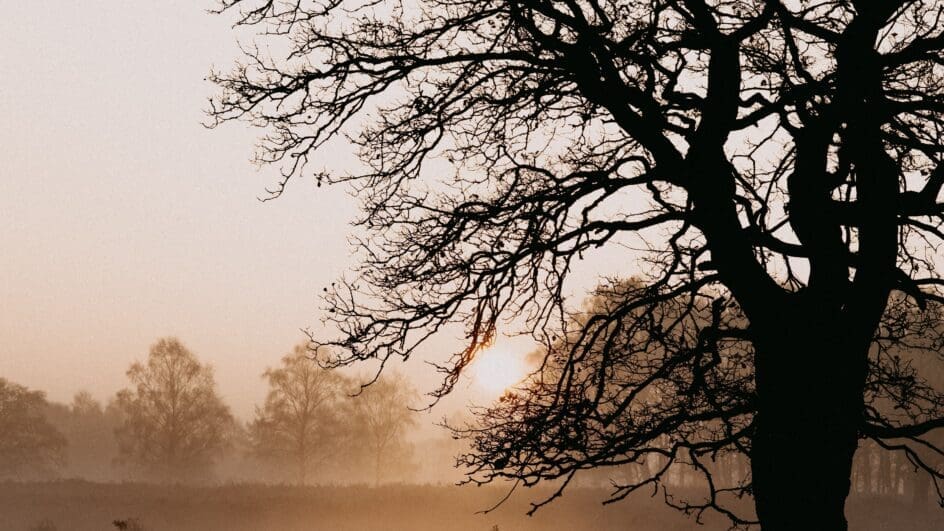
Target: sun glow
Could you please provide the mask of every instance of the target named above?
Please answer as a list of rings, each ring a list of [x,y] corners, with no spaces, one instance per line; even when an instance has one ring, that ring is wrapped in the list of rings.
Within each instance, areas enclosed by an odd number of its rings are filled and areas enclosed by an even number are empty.
[[[501,395],[505,390],[518,384],[529,374],[529,364],[525,361],[526,350],[515,347],[507,343],[500,342],[477,353],[470,367],[471,376],[474,384],[490,395],[495,396]]]

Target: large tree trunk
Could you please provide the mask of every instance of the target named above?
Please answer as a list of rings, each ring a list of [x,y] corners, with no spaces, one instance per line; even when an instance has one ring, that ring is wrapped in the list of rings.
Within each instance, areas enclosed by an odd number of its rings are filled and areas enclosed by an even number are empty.
[[[863,408],[863,391],[867,351],[854,352],[841,330],[833,330],[836,321],[828,321],[821,315],[804,316],[798,312],[780,322],[777,329],[755,344],[757,365],[756,379],[758,404],[752,445],[751,462],[756,510],[764,531],[807,529],[847,530],[844,507],[849,490],[852,464],[858,441],[858,430]]]

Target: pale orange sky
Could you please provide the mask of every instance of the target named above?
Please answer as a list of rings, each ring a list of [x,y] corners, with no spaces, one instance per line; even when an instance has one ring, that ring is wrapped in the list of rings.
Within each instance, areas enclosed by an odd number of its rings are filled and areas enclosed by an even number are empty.
[[[276,168],[255,169],[249,162],[259,131],[233,123],[210,132],[201,125],[207,100],[216,88],[204,80],[211,67],[226,69],[239,54],[229,17],[207,15],[208,1],[127,2],[95,0],[72,2],[42,0],[5,3],[0,25],[0,249],[0,376],[46,392],[52,400],[68,401],[77,390],[87,389],[104,402],[127,383],[123,372],[132,361],[142,359],[158,337],[176,335],[201,359],[214,365],[221,393],[237,415],[247,417],[266,393],[259,375],[303,338],[298,329],[318,326],[318,293],[351,263],[346,237],[356,204],[341,188],[316,188],[309,182],[297,181],[279,201],[258,202],[277,175]],[[623,271],[631,258],[616,248],[612,267]],[[343,151],[333,149],[327,164],[344,166]],[[430,348],[446,350],[453,347],[452,338],[441,338]],[[432,379],[419,378],[421,392],[432,390]],[[399,369],[416,377],[421,363]]]
[[[0,26],[0,249],[0,376],[46,391],[53,400],[68,400],[78,389],[89,389],[102,400],[125,384],[124,370],[160,336],[177,335],[203,360],[214,364],[222,393],[237,413],[248,413],[265,392],[258,375],[301,339],[300,328],[316,324],[317,292],[347,265],[346,222],[353,214],[353,202],[341,189],[317,190],[300,181],[282,200],[263,204],[257,201],[274,176],[272,169],[257,171],[248,163],[257,132],[237,125],[210,132],[202,127],[203,110],[215,87],[203,80],[211,66],[227,67],[239,51],[227,19],[206,15],[207,1],[124,2],[99,0],[82,2],[38,1],[5,3]]]

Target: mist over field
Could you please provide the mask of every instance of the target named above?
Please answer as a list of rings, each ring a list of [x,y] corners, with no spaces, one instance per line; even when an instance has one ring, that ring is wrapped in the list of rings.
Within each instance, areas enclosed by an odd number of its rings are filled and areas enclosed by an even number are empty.
[[[119,527],[114,522],[128,522],[131,529],[198,531],[216,529],[240,531],[262,530],[427,531],[454,529],[481,531],[508,530],[528,531],[589,529],[598,530],[684,531],[726,529],[727,525],[716,517],[708,517],[702,525],[667,507],[661,499],[645,496],[613,506],[601,506],[598,501],[607,494],[606,489],[579,487],[532,517],[522,516],[529,508],[527,496],[549,496],[547,488],[512,498],[505,506],[489,514],[478,514],[506,494],[502,488],[462,489],[455,487],[422,485],[294,487],[290,486],[234,485],[215,487],[183,487],[136,484],[90,484],[73,480],[49,484],[7,483],[0,485],[0,508],[4,513],[3,528],[14,530],[59,530],[92,531]],[[852,501],[851,526],[868,531],[890,530],[919,531],[938,528],[944,522],[932,507],[915,512],[897,501],[871,498]]]
[[[4,2],[0,30],[0,531],[131,530],[735,530],[744,531],[944,529],[944,16],[944,0],[173,0],[143,2]]]
[[[641,476],[665,464],[654,459],[644,465],[591,470],[577,475],[563,497],[529,515],[533,505],[554,497],[554,484],[513,489],[513,483],[459,486],[466,468],[456,468],[456,459],[470,448],[445,428],[418,430],[418,421],[424,414],[404,407],[419,397],[404,378],[385,378],[355,398],[353,382],[314,365],[300,345],[264,374],[273,387],[250,419],[235,418],[221,402],[222,413],[200,403],[213,402],[216,385],[210,372],[203,373],[195,357],[174,337],[154,343],[148,360],[129,367],[129,380],[138,375],[141,387],[128,386],[104,404],[80,390],[69,404],[47,401],[43,393],[0,379],[0,404],[3,450],[0,454],[0,529],[93,531],[109,528],[147,530],[259,529],[392,530],[475,529],[534,530],[607,529],[656,530],[727,529],[729,522],[717,515],[685,515],[665,503],[699,499],[705,494],[697,470],[674,466],[661,485],[614,504],[602,504],[613,495],[613,486]],[[944,524],[944,515],[930,504],[929,483],[905,461],[866,444],[857,454],[850,505],[851,522],[857,530],[927,529]],[[738,478],[748,465],[744,459],[718,458],[715,481],[726,475]],[[469,420],[468,413],[443,420],[456,427]],[[185,414],[169,416],[177,407]]]

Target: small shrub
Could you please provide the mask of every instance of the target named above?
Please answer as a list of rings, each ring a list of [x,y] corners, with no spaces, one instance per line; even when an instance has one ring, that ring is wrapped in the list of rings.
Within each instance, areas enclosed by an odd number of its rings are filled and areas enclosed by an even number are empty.
[[[117,519],[112,522],[114,527],[121,531],[145,531],[145,529],[138,519],[134,518],[128,518],[126,519]]]

